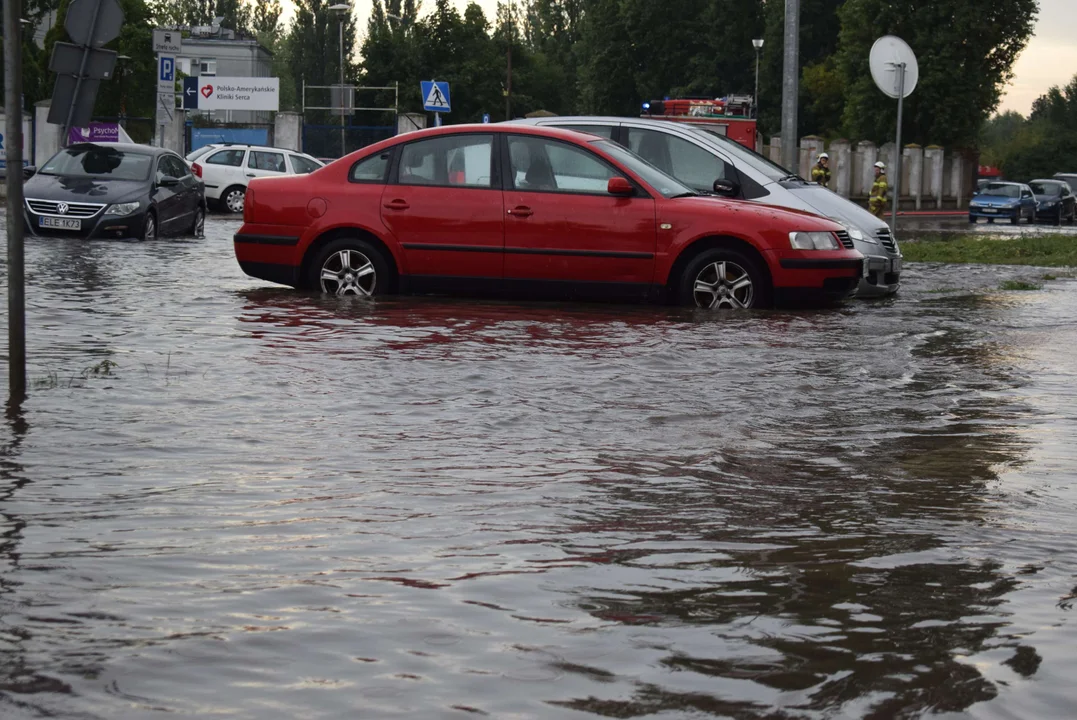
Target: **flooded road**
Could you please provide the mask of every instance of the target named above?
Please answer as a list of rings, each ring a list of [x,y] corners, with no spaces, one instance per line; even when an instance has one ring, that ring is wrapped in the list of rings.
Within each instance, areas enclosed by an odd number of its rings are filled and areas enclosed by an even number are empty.
[[[30,400],[0,433],[0,717],[5,718],[549,718],[891,718],[943,713],[982,718],[1073,717],[1077,600],[1077,358],[1077,279],[1043,280],[1037,268],[908,266],[900,296],[832,311],[701,314],[669,308],[510,303],[404,298],[369,304],[305,295],[243,277],[230,250],[237,221],[213,218],[206,238],[134,243],[27,241]],[[1005,279],[1036,280],[1041,291],[1003,292]]]

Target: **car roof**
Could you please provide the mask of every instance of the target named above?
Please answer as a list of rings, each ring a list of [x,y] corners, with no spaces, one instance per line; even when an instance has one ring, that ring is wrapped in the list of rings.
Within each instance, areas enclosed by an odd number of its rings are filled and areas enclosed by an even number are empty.
[[[557,128],[501,122],[494,124],[479,123],[452,125],[416,130],[396,135],[374,144],[363,147],[339,159],[350,158],[360,153],[364,155],[372,154],[397,145],[403,137],[406,143],[417,139],[457,134],[521,134],[569,140],[582,144],[595,143],[606,139],[587,133]]]

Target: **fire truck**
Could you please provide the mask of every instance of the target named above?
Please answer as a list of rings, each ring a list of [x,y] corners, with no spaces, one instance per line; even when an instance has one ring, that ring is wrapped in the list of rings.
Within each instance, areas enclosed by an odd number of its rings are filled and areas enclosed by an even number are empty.
[[[723,98],[710,99],[700,98],[667,99],[644,102],[642,117],[672,121],[690,124],[705,125],[710,129],[715,130],[753,151],[757,150],[757,121],[754,116],[754,98],[749,95],[730,95]]]

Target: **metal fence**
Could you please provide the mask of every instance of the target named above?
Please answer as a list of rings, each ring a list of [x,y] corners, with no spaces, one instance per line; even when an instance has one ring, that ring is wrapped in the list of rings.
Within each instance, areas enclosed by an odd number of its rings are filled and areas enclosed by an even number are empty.
[[[355,150],[396,135],[399,89],[398,85],[377,87],[344,85],[316,86],[303,84],[302,106],[305,123],[303,127],[303,151],[320,158],[337,158]],[[363,98],[365,105],[357,105],[358,98]]]
[[[337,158],[362,147],[379,142],[396,135],[396,127],[384,125],[345,125],[342,144],[341,126],[325,124],[303,124],[303,152],[319,158]]]

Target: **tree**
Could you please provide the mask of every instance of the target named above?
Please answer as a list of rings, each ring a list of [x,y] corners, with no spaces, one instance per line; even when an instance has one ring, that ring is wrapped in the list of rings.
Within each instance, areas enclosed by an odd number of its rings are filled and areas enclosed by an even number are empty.
[[[915,92],[905,100],[903,138],[910,142],[972,147],[981,126],[998,105],[1002,90],[1012,77],[1012,65],[1031,37],[1037,5],[1036,0],[995,0],[983,3],[969,3],[964,0],[908,0],[900,4],[885,0],[848,0],[840,11],[842,25],[837,63],[846,83],[844,126],[851,137],[883,141],[894,135],[896,104],[877,89],[869,74],[868,57],[872,44],[881,34],[894,34],[906,40],[917,54],[920,78]]]
[[[331,0],[297,0],[294,20],[288,34],[288,51],[292,73],[292,83],[296,97],[302,97],[303,85],[326,86],[339,83],[341,67],[338,23],[342,19],[330,10]],[[355,18],[349,13],[344,17],[343,36],[343,71],[345,84],[355,83],[359,75],[359,68],[353,57],[356,37]],[[329,106],[329,96],[327,91],[321,91],[317,98],[308,97],[308,103],[323,106]]]

